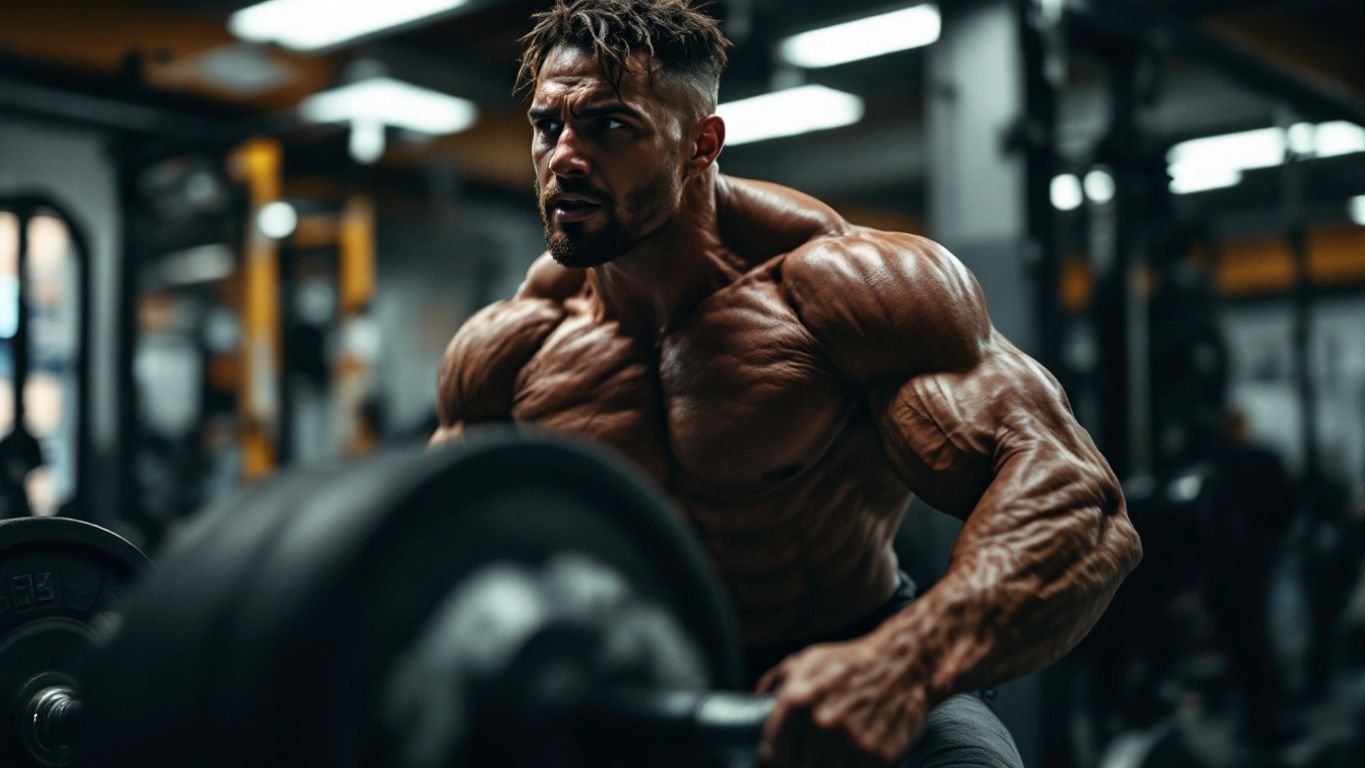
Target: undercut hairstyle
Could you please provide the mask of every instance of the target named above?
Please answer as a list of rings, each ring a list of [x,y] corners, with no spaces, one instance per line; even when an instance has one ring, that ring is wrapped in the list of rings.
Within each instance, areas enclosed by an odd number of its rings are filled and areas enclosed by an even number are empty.
[[[712,112],[716,105],[720,76],[727,62],[726,49],[730,44],[722,33],[718,22],[688,0],[556,0],[551,9],[531,16],[536,26],[520,40],[523,46],[516,88],[534,92],[544,60],[555,47],[565,45],[591,52],[596,56],[604,76],[619,95],[627,61],[632,53],[642,50],[658,63],[664,77],[681,79],[691,86],[703,100],[702,108]],[[655,71],[652,66],[646,74],[652,79]]]

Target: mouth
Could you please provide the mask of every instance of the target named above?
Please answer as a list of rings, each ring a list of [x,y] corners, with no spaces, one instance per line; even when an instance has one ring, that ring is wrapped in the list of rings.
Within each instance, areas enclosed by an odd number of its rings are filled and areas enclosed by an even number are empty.
[[[603,204],[591,198],[580,195],[554,195],[549,201],[547,208],[551,213],[556,221],[563,223],[583,221],[590,217],[602,208]]]

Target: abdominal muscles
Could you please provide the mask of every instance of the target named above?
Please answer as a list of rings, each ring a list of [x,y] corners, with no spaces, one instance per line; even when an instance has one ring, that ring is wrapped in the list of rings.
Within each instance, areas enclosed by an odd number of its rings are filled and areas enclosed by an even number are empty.
[[[733,493],[707,494],[690,489],[674,492],[702,539],[731,594],[746,645],[763,645],[796,642],[835,630],[872,612],[888,597],[896,582],[896,561],[891,544],[910,494],[887,464],[874,431],[863,423],[850,424],[826,453],[798,475],[756,496]]]

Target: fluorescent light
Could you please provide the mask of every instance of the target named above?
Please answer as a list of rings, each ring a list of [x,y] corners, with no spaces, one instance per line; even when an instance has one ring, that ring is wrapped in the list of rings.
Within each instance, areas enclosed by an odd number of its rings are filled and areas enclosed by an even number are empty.
[[[781,42],[779,51],[783,60],[792,65],[805,68],[821,68],[931,44],[940,38],[941,20],[937,5],[926,4],[793,35]]]
[[[1318,124],[1316,134],[1316,154],[1320,157],[1329,157],[1358,152],[1365,152],[1365,130],[1359,126],[1348,122],[1340,121]]]
[[[858,122],[864,114],[863,100],[855,95],[816,85],[808,85],[723,104],[718,107],[717,114],[726,122],[726,145],[735,145],[845,126]]]
[[[1107,204],[1114,198],[1116,191],[1115,179],[1107,171],[1098,168],[1090,171],[1084,179],[1084,188],[1086,196],[1092,201],[1101,205]]]
[[[1351,219],[1354,223],[1361,226],[1365,226],[1365,195],[1353,197],[1349,202],[1348,206]]]
[[[274,42],[294,50],[315,51],[395,27],[424,19],[464,5],[468,0],[268,0],[235,12],[229,19],[229,29],[235,35],[249,41],[265,43]]]
[[[1267,128],[1184,141],[1173,146],[1168,154],[1168,160],[1172,166],[1231,168],[1240,170],[1273,167],[1283,163],[1286,146],[1285,132],[1279,128]]]
[[[1084,200],[1081,182],[1074,174],[1063,174],[1054,177],[1050,188],[1052,205],[1057,209],[1063,211],[1070,211],[1080,207]]]
[[[256,224],[259,231],[266,236],[273,239],[283,239],[292,235],[298,225],[298,215],[294,207],[288,203],[280,201],[276,201],[263,206],[257,214]]]
[[[1289,149],[1297,155],[1304,156],[1314,154],[1316,147],[1316,126],[1310,123],[1297,123],[1289,127],[1287,134],[1287,141]]]
[[[1189,194],[1234,186],[1240,183],[1243,174],[1236,169],[1218,168],[1210,166],[1193,165],[1172,168],[1172,180],[1169,187],[1174,194]]]
[[[1171,190],[1177,193],[1197,192],[1241,183],[1242,171],[1279,166],[1284,162],[1288,150],[1299,156],[1324,158],[1365,151],[1365,128],[1342,120],[1320,124],[1298,123],[1287,128],[1267,128],[1190,140],[1174,145],[1168,153],[1169,171],[1173,179]]]
[[[301,114],[307,119],[318,122],[378,123],[429,134],[446,134],[458,132],[471,126],[477,120],[477,108],[473,102],[392,79],[380,77],[365,80],[309,97],[300,106]]]
[[[378,161],[383,155],[386,150],[386,137],[384,124],[376,121],[357,120],[352,122],[349,140],[349,151],[352,158],[361,164],[371,164]]]

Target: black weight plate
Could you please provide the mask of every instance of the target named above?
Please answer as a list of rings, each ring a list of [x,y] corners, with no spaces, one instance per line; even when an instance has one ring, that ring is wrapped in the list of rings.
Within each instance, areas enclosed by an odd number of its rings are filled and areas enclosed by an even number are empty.
[[[232,759],[251,760],[307,734],[315,740],[295,746],[296,754],[331,765],[358,765],[362,755],[383,762],[383,748],[372,740],[372,712],[355,719],[377,701],[376,683],[453,584],[490,561],[537,563],[566,549],[586,553],[624,573],[642,595],[671,609],[705,654],[714,680],[721,685],[739,684],[737,644],[721,588],[704,553],[669,503],[620,460],[568,440],[503,433],[488,433],[448,451],[401,454],[347,471],[328,496],[312,499],[282,536],[276,551],[253,579],[255,604],[246,604],[235,626],[242,630],[231,645],[239,662],[225,664],[226,675],[239,686],[221,705],[221,729],[215,742],[249,748]],[[280,730],[266,733],[256,753],[241,740],[239,724],[255,716]],[[263,657],[293,642],[293,650],[277,656],[268,675],[251,674]],[[332,557],[331,574],[314,571],[320,551]],[[302,619],[291,606],[314,606],[315,612]],[[303,600],[288,596],[295,588],[314,597]]]
[[[64,685],[80,691],[86,669],[99,641],[116,628],[123,596],[149,568],[149,561],[135,546],[113,532],[85,522],[63,518],[23,518],[0,521],[0,709],[0,765],[61,765],[67,754],[37,754],[26,744],[29,735],[22,726],[28,698],[47,685]]]
[[[398,655],[459,578],[490,562],[507,560],[536,564],[565,549],[584,551],[627,575],[640,592],[672,610],[706,656],[712,680],[722,686],[740,685],[738,647],[722,590],[702,550],[664,498],[614,458],[561,439],[500,433],[476,435],[457,445],[429,452],[409,451],[343,465],[303,499],[240,584],[236,614],[222,623],[221,654],[212,659],[218,684],[203,703],[212,711],[212,728],[193,734],[195,753],[177,756],[197,765],[296,764],[356,765],[383,759],[383,744],[375,724],[376,689]],[[132,742],[92,744],[105,765],[168,765]],[[187,584],[174,589],[161,585],[195,578],[194,569],[165,564],[157,582],[139,598],[160,604],[170,594],[194,592]],[[160,677],[158,653],[121,659],[143,678]],[[168,706],[147,701],[121,718],[131,724]]]
[[[86,522],[64,518],[20,518],[0,521],[0,636],[35,618],[56,616],[87,622],[111,605],[120,592],[147,570],[149,561],[134,545],[111,531]]]
[[[230,620],[250,572],[267,556],[279,530],[288,524],[302,500],[325,484],[328,474],[323,468],[288,472],[236,494],[202,512],[171,543],[159,562],[159,576],[129,601],[124,630],[101,655],[88,683],[85,733],[78,754],[101,756],[96,765],[117,765],[119,756],[142,755],[148,765],[192,765],[214,709],[210,698],[219,668],[218,660],[232,629],[223,625]]]

